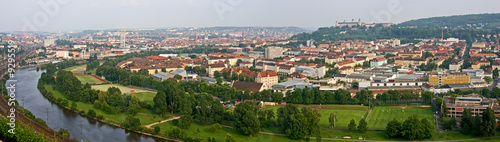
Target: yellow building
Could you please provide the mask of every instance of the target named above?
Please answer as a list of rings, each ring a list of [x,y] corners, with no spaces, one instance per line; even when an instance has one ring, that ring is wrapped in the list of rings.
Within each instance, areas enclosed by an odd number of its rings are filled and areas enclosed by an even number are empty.
[[[396,59],[395,60],[395,64],[396,66],[411,65],[416,65],[414,64],[421,65],[423,62],[423,64],[427,64],[427,60],[419,58],[416,59],[412,58],[398,58]]]
[[[420,51],[416,51],[418,52],[402,52],[398,53],[398,56],[402,57],[406,57],[413,58],[422,57],[422,52]]]
[[[458,73],[444,74],[440,72],[439,72],[437,73],[436,73],[429,75],[428,79],[429,81],[429,85],[438,86],[450,84],[469,84],[470,82],[470,76],[465,73]]]

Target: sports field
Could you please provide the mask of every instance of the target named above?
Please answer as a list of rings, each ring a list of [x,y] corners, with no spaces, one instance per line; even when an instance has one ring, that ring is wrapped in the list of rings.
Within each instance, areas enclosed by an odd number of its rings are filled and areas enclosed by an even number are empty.
[[[78,78],[82,83],[83,84],[88,83],[90,84],[103,83],[102,81],[92,76],[88,75],[84,75],[84,76],[79,75],[74,77]]]
[[[357,124],[362,117],[362,116],[366,114],[367,112],[367,107],[365,106],[351,105],[322,105],[322,108],[317,108],[318,105],[298,105],[298,107],[306,107],[306,106],[316,110],[321,114],[320,123],[319,122],[320,127],[325,128],[329,128],[330,123],[329,125],[328,117],[329,119],[331,113],[336,113],[337,120],[336,124],[335,129],[342,129],[346,130],[349,123],[351,119],[354,119]],[[263,109],[265,110],[272,109],[276,111],[279,108],[284,106],[269,106]]]
[[[84,73],[82,72],[86,70],[86,64],[84,64],[82,65],[69,67],[64,69],[66,71],[70,71],[74,74],[79,74]]]
[[[150,91],[139,89],[132,88],[120,85],[114,84],[105,84],[103,85],[95,85],[91,87],[94,89],[100,90],[105,91],[109,90],[108,89],[108,88],[113,87],[119,88],[123,94],[124,93],[129,94],[133,89],[136,93],[143,92],[152,92]]]
[[[368,124],[369,130],[384,130],[387,125],[387,123],[395,118],[400,122],[404,121],[406,119],[410,116],[414,115],[418,115],[419,119],[426,118],[433,124],[435,124],[435,122],[433,116],[433,112],[431,108],[427,107],[406,107],[403,112],[403,110],[401,107],[397,106],[375,106],[372,111],[368,119]]]

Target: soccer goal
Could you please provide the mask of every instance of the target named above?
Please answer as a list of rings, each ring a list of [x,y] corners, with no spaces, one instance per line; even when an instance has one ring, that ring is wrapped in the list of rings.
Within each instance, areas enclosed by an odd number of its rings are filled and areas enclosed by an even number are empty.
[[[404,110],[407,106],[407,104],[400,104],[400,106],[403,110],[404,112]]]
[[[410,103],[410,106],[413,106],[420,107],[421,104],[419,103]]]

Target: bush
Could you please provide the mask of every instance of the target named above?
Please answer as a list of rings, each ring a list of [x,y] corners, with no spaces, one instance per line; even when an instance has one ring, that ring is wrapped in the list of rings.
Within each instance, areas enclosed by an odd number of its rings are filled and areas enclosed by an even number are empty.
[[[96,117],[96,113],[93,109],[89,109],[89,111],[87,113],[88,116],[91,117]]]
[[[104,120],[104,116],[100,114],[99,115],[98,114],[96,118],[100,120]]]
[[[161,130],[159,126],[155,126],[154,131],[157,135]]]

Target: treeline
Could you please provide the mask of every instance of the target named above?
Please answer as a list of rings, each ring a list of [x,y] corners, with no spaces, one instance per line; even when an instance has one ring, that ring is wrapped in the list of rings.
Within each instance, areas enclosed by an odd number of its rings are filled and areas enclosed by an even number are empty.
[[[89,62],[86,66],[86,71],[89,71],[98,67],[100,64],[98,60],[97,54],[93,55],[95,56],[90,56],[89,58]]]
[[[308,88],[302,89],[298,88],[293,92],[287,92],[285,98],[286,102],[297,104],[356,104],[360,104],[369,105],[371,102],[373,106],[374,105],[382,103],[403,101],[408,100],[413,100],[422,99],[426,101],[430,101],[434,97],[434,93],[429,91],[419,92],[414,92],[410,90],[391,90],[383,93],[376,96],[376,99],[373,99],[374,93],[369,90],[362,90],[356,93],[355,97],[351,97],[351,92],[347,91],[349,90],[340,89],[334,92],[328,91],[322,91],[317,88]]]
[[[238,74],[238,73],[234,71],[231,73],[230,73],[225,70],[222,73],[218,71],[216,71],[214,72],[214,76],[217,80],[217,84],[221,85],[220,84],[222,83],[222,79],[226,80],[227,81],[232,81],[249,82],[255,82],[255,77],[249,76],[242,73]]]
[[[385,39],[398,38],[404,41],[408,41],[413,39],[426,38],[437,38],[442,36],[441,33],[443,32],[444,38],[454,37],[462,39],[465,39],[468,44],[472,43],[473,39],[478,39],[482,38],[481,35],[492,34],[496,34],[500,32],[498,29],[492,30],[459,29],[449,29],[431,28],[427,28],[423,27],[415,28],[402,27],[397,25],[394,25],[390,27],[376,27],[372,28],[354,27],[324,27],[320,28],[312,33],[305,33],[297,34],[291,37],[292,40],[298,40],[298,42],[303,42],[310,39],[314,39],[316,41],[322,41],[317,43],[318,45],[322,42],[333,42],[341,40],[352,40],[359,39],[368,40],[372,41],[378,39]],[[345,34],[341,34],[341,32],[345,31],[347,32]]]
[[[500,14],[496,13],[497,14],[479,14],[461,15],[449,16],[437,17],[433,17],[413,20],[407,21],[399,24],[399,25],[404,26],[428,27],[435,28],[449,27],[450,28],[468,28],[468,24],[472,26],[474,24],[479,24],[479,23],[496,25],[496,23],[500,22]],[[495,27],[488,27],[491,28],[497,28]],[[475,27],[470,27],[473,28],[477,28]]]

